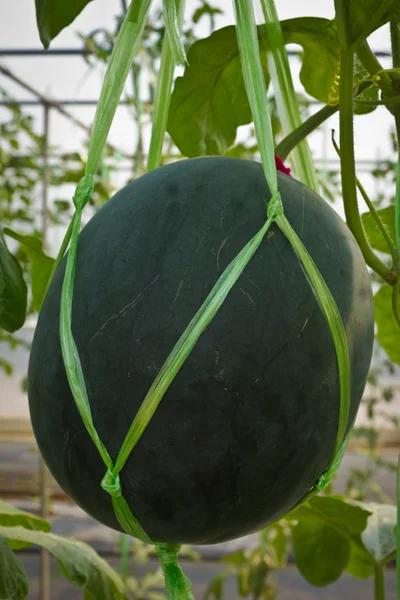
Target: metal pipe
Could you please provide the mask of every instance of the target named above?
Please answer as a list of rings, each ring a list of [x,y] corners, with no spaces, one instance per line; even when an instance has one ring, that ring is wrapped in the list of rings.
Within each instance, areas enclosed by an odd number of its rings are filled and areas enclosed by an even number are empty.
[[[84,56],[93,54],[93,52],[87,49],[83,48],[52,49],[46,50],[33,48],[33,49],[0,49],[0,55],[6,56],[19,57],[42,56],[40,57],[63,56]],[[373,53],[378,57],[391,57],[391,52],[379,50]],[[303,52],[294,50],[288,50],[288,56],[301,56]]]
[[[76,125],[90,134],[91,128],[79,120],[65,109],[59,101],[52,100],[46,97],[36,89],[24,81],[12,72],[6,67],[0,63],[0,73],[1,73],[12,80],[24,89],[34,95],[40,101],[37,103],[50,106],[76,124]],[[127,158],[131,157],[109,143],[106,145],[114,152],[118,153]]]
[[[48,250],[48,241],[47,237],[48,229],[48,195],[50,184],[49,153],[49,128],[50,106],[46,104],[44,105],[43,124],[43,140],[42,155],[43,161],[42,196],[42,241],[44,250]]]

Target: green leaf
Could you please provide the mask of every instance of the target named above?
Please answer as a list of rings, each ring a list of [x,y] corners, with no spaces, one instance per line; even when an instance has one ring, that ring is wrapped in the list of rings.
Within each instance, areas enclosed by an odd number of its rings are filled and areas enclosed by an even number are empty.
[[[375,249],[382,252],[389,253],[390,251],[384,238],[377,225],[375,220],[370,212],[362,214],[362,222],[366,235],[371,246]],[[381,220],[394,244],[396,239],[395,230],[395,206],[390,206],[388,207],[377,211],[377,212]]]
[[[365,547],[362,546],[361,536],[358,536],[358,540],[350,541],[350,557],[346,569],[346,571],[356,578],[363,579],[371,577],[374,572],[374,561],[372,557]]]
[[[398,0],[344,0],[345,12],[343,16],[346,24],[347,36],[349,45],[354,49],[374,31],[392,19],[399,20],[400,16],[400,4]]]
[[[182,77],[177,78],[171,100],[168,125],[168,131],[182,154],[189,157],[224,154],[234,143],[237,128],[253,121],[245,89],[241,67],[235,27],[229,26],[216,31],[212,35],[193,44],[188,53],[188,64]],[[304,48],[303,63],[300,76],[306,91],[322,102],[328,102],[339,67],[339,47],[335,24],[327,19],[309,17],[285,20],[281,23],[285,44],[299,44]],[[258,33],[261,59],[267,86],[269,80],[265,26],[258,26]]]
[[[8,540],[36,544],[48,550],[57,560],[64,574],[73,585],[83,588],[86,600],[127,600],[124,583],[118,573],[88,545],[70,538],[66,538],[49,533],[28,530],[21,527],[8,527],[0,526],[0,536]]]
[[[391,505],[372,503],[365,503],[357,502],[358,505],[372,513],[368,520],[367,526],[361,535],[362,542],[376,561],[380,563],[385,563],[393,557],[396,549],[396,544],[395,529],[397,521],[397,510],[395,506]]]
[[[0,600],[22,600],[27,597],[29,585],[28,578],[22,563],[2,538],[0,538]]]
[[[237,127],[249,123],[252,119],[242,74],[235,28],[231,26],[216,31],[209,37],[194,43],[188,53],[188,64],[182,77],[177,78],[171,100],[168,125],[168,131],[184,156],[192,157],[206,155],[221,155],[234,143]],[[263,57],[264,73],[268,85],[269,79],[266,68],[267,62],[265,52]]]
[[[48,256],[43,251],[41,239],[31,235],[23,235],[5,227],[4,233],[21,243],[26,253],[32,261],[32,267],[31,271],[32,281],[32,304],[35,311],[39,312],[42,304],[50,275],[55,262],[54,259]]]
[[[327,19],[312,17],[302,17],[281,22],[286,44],[291,43],[300,45],[303,49],[302,65],[300,73],[300,79],[307,93],[324,103],[329,103],[332,90],[335,83],[335,78],[338,74],[340,53],[336,26],[334,22]]]
[[[25,320],[27,305],[27,288],[23,278],[21,266],[15,257],[8,250],[1,228],[0,229],[0,327],[11,333],[19,329],[23,326]]]
[[[40,39],[47,50],[51,41],[66,27],[71,24],[91,0],[35,0],[36,10],[36,16]]]
[[[350,556],[350,543],[345,537],[336,531],[333,527],[317,518],[309,518],[300,522],[293,530],[292,538],[297,567],[306,580],[315,586],[325,586],[337,580],[347,566]]]
[[[400,329],[394,316],[392,308],[392,287],[388,284],[384,284],[377,293],[374,298],[375,320],[378,329],[377,336],[379,343],[392,362],[400,365]]]
[[[17,526],[32,530],[38,530],[46,532],[50,531],[51,528],[49,523],[45,520],[35,515],[22,511],[0,499],[0,526],[12,527]]]
[[[373,570],[373,562],[369,553],[361,542],[360,534],[365,530],[370,512],[361,507],[344,501],[339,497],[316,496],[290,513],[285,518],[299,521],[292,532],[296,537],[298,552],[301,556],[302,568],[298,565],[304,577],[314,585],[326,585],[339,577],[342,571],[346,569],[355,576],[362,578],[370,576]],[[310,545],[310,539],[301,540],[301,536],[308,538],[308,527],[314,544],[318,545],[319,551],[314,552]],[[336,557],[335,545],[343,551],[343,557]],[[336,564],[329,565],[330,561]],[[294,547],[296,553],[296,546],[294,541]],[[306,564],[307,560],[311,563]]]

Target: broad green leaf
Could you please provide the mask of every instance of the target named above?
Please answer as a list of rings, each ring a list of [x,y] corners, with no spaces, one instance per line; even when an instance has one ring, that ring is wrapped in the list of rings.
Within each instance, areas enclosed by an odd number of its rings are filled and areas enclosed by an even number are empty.
[[[375,220],[370,212],[362,214],[362,222],[366,235],[371,246],[375,249],[382,252],[389,253],[390,251],[384,238],[377,225]],[[395,230],[395,206],[390,206],[388,207],[377,211],[377,212],[381,220],[394,244],[396,239]]]
[[[365,546],[377,562],[384,563],[391,559],[394,555],[396,548],[396,544],[395,529],[397,521],[397,510],[395,506],[391,505],[372,503],[363,503],[357,502],[358,505],[372,513],[368,520],[367,526],[361,535],[362,541]]]
[[[368,518],[370,513],[362,508],[346,502],[339,497],[325,496],[315,496],[306,503],[294,510],[285,517],[287,519],[303,521],[309,518],[318,518],[340,530],[345,534],[358,535],[366,528]]]
[[[86,600],[127,600],[124,583],[118,573],[88,545],[70,538],[66,538],[49,533],[28,530],[21,527],[8,527],[0,526],[0,536],[7,540],[35,544],[47,549],[57,560],[64,574],[73,585],[83,588]]]
[[[400,365],[400,329],[393,314],[392,305],[392,287],[388,284],[384,284],[377,293],[374,298],[375,321],[378,329],[377,336],[379,343],[390,359],[395,363]]]
[[[195,42],[191,47],[188,54],[188,64],[182,77],[177,78],[171,100],[168,127],[168,131],[183,155],[190,157],[223,154],[234,144],[237,127],[249,123],[252,119],[242,74],[235,27],[229,26],[215,32],[207,38]],[[304,50],[300,77],[306,91],[322,102],[329,102],[339,70],[339,48],[335,24],[327,19],[308,17],[285,20],[281,22],[285,44],[299,44]],[[269,82],[266,51],[266,31],[264,26],[258,26],[258,32],[261,59],[266,82]]]
[[[249,123],[252,119],[242,73],[235,28],[231,26],[216,31],[209,37],[194,43],[188,53],[188,64],[182,77],[177,78],[171,100],[168,125],[168,131],[184,156],[192,157],[203,155],[221,155],[234,143],[237,127]],[[267,62],[264,52],[263,61],[267,85],[269,80],[266,68]]]
[[[374,31],[392,19],[396,20],[400,20],[400,5],[399,0],[344,0],[345,12],[343,16],[345,21],[349,45],[355,48]]]
[[[26,529],[34,530],[38,530],[46,532],[50,531],[51,528],[49,523],[45,520],[35,515],[22,511],[0,499],[0,525],[8,527],[20,526]]]
[[[32,262],[31,274],[32,280],[32,304],[35,311],[39,312],[42,304],[50,275],[55,262],[54,259],[48,256],[43,251],[41,239],[31,235],[23,235],[5,227],[4,233],[21,243],[24,250]]]
[[[334,22],[327,19],[312,17],[302,17],[281,22],[286,44],[291,43],[300,45],[303,49],[302,65],[300,73],[300,79],[307,93],[324,103],[329,103],[335,82],[335,78],[339,72],[339,62],[340,52],[336,27]]]
[[[350,555],[346,570],[349,573],[353,576],[360,579],[365,579],[371,577],[374,572],[374,561],[371,555],[363,545],[361,540],[361,536],[357,536],[355,540],[350,540]]]
[[[50,43],[60,32],[64,28],[71,24],[91,0],[35,0],[36,10],[36,17],[40,38],[46,50]]]
[[[4,540],[5,539],[0,538],[0,600],[22,600],[27,597],[29,585],[28,578],[22,563]]]
[[[347,566],[350,556],[350,545],[349,540],[331,526],[317,518],[307,518],[305,521],[301,520],[293,530],[292,536],[296,565],[302,575],[314,586],[325,586],[337,580]]]
[[[17,260],[8,250],[1,228],[0,229],[0,327],[11,333],[19,329],[23,326],[25,320],[27,305],[27,288],[22,273],[21,267]]]

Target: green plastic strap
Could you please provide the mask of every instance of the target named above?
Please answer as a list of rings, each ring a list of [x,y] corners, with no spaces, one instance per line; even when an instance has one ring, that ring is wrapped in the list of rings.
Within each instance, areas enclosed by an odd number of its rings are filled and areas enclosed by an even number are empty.
[[[173,81],[173,77],[176,65],[169,40],[169,35],[164,35],[160,66],[156,91],[154,101],[151,137],[149,151],[147,161],[147,172],[159,167],[161,162],[162,152],[167,126],[171,97],[171,93]],[[178,16],[177,14],[179,32],[182,28],[185,5],[185,0],[176,0]]]
[[[348,423],[351,398],[351,383],[349,354],[346,336],[342,320],[334,298],[305,247],[282,212],[276,219],[277,225],[287,238],[296,254],[332,334],[339,368],[340,388],[339,422],[336,442],[332,458],[327,468],[306,496],[325,489],[340,464],[349,436],[343,440]],[[257,27],[252,0],[233,0],[237,23],[236,28],[242,66],[242,71],[253,118],[264,171],[272,195],[275,199],[278,192],[276,169],[274,163],[274,147],[269,113],[266,98],[266,89],[259,49]]]
[[[191,592],[191,586],[190,581],[185,575],[178,564],[178,556],[181,546],[177,544],[157,544],[156,549],[163,571],[168,598],[170,600],[196,600]]]
[[[182,65],[187,63],[187,58],[185,49],[181,35],[181,30],[183,18],[183,13],[182,9],[184,4],[181,0],[163,0],[163,14],[165,25],[170,47],[176,64],[180,64]]]
[[[271,224],[282,212],[282,204],[279,194],[269,202],[268,218],[265,224],[226,268],[197,312],[179,339],[164,363],[141,405],[127,434],[112,471],[116,477],[123,467],[151,419],[161,400],[185,361],[194,347],[201,334],[211,321],[222,305],[225,299],[261,243]]]
[[[88,159],[86,169],[86,173],[94,174],[99,163],[106,141],[126,80],[131,68],[147,19],[151,4],[151,0],[132,0],[116,40],[107,69],[101,91],[89,144]]]

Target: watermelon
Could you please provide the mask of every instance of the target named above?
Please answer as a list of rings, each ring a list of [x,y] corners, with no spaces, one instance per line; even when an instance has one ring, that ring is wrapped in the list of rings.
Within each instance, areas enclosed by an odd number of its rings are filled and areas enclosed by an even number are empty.
[[[157,542],[207,544],[218,543],[251,533],[279,518],[303,497],[329,464],[337,436],[340,390],[336,355],[330,332],[292,248],[275,223],[167,391],[151,421],[120,474],[124,498],[148,535]],[[110,455],[115,459],[135,414],[170,351],[226,267],[263,224],[270,195],[260,163],[227,157],[205,157],[175,162],[144,175],[118,192],[85,226],[79,236],[72,326],[84,373],[95,426]],[[121,531],[108,494],[99,486],[106,470],[76,408],[65,374],[59,339],[60,296],[65,268],[65,258],[54,278],[40,313],[31,351],[28,380],[31,420],[40,451],[59,485],[84,510],[105,525]],[[300,182],[280,172],[278,179],[286,216],[308,250],[335,298],[346,330],[351,362],[352,392],[350,422],[355,418],[366,382],[371,359],[374,327],[371,283],[360,249],[345,223],[326,202]]]

